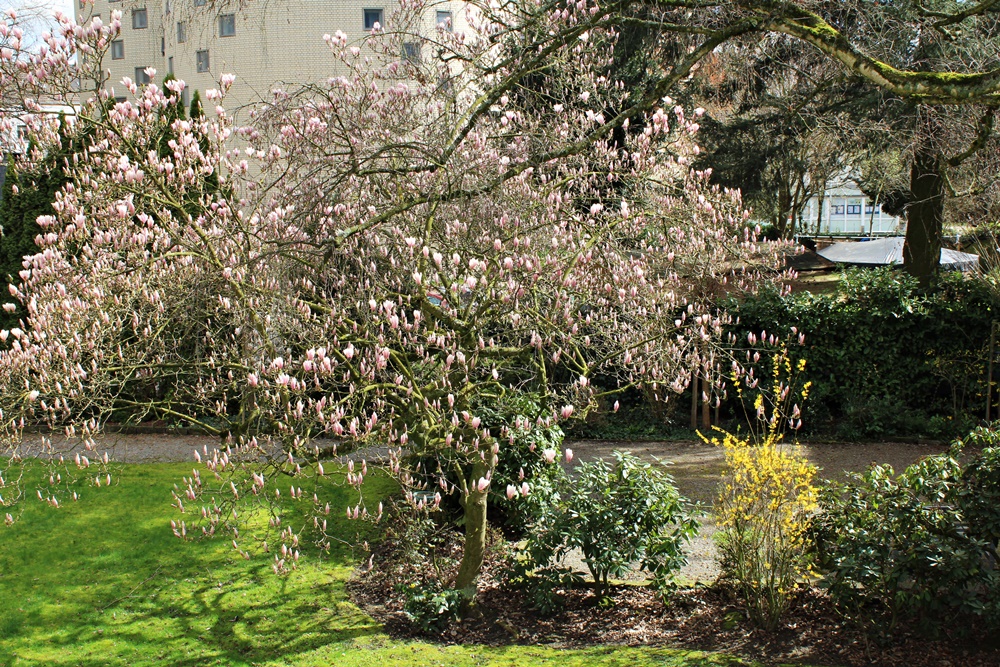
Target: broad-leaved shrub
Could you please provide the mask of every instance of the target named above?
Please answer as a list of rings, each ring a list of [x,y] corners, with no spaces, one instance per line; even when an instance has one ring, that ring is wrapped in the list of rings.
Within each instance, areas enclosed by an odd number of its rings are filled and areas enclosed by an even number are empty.
[[[561,563],[563,557],[572,549],[580,549],[599,595],[606,593],[611,580],[623,578],[636,566],[650,575],[657,586],[664,590],[669,587],[675,574],[687,562],[683,547],[698,532],[698,522],[690,514],[689,503],[678,491],[672,479],[661,467],[646,463],[627,453],[615,452],[613,463],[601,460],[579,464],[573,477],[563,480],[547,504],[538,506],[523,553],[522,569],[534,569],[533,585],[549,588],[572,581],[572,575]],[[544,589],[535,597],[545,600]]]
[[[926,458],[896,475],[889,465],[876,465],[841,484],[832,484],[823,491],[813,529],[818,565],[824,577],[822,583],[845,617],[878,638],[887,640],[903,621],[933,631],[946,627],[953,631],[969,627],[971,623],[997,624],[1000,590],[997,567],[997,544],[1000,526],[1000,449],[988,447],[965,462],[960,441],[949,453]]]

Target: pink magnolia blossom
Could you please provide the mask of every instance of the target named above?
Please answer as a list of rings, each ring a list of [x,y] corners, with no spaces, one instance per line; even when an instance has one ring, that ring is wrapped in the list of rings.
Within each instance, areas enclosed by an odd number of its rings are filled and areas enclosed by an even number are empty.
[[[368,515],[359,493],[369,466],[324,469],[318,461],[331,446],[387,445],[386,470],[425,507],[428,467],[413,469],[410,454],[445,471],[435,495],[486,493],[492,481],[527,496],[529,479],[500,479],[497,461],[516,438],[514,422],[550,425],[592,401],[590,377],[606,378],[609,388],[641,385],[665,400],[717,351],[728,319],[713,306],[720,291],[738,294],[779,278],[777,250],[749,230],[740,194],[712,186],[709,174],[680,168],[690,142],[681,112],[632,105],[628,88],[606,78],[614,36],[587,7],[531,17],[545,35],[587,21],[588,39],[560,45],[548,58],[575,63],[558,87],[575,91],[548,109],[491,87],[503,64],[504,50],[483,38],[516,19],[485,5],[465,36],[440,30],[435,37],[449,62],[400,63],[401,36],[418,28],[425,4],[404,2],[387,31],[378,28],[351,46],[341,32],[326,41],[344,74],[303,90],[277,90],[239,126],[225,109],[232,78],[223,75],[213,96],[216,114],[166,125],[164,116],[182,85],[129,84],[130,98],[122,103],[97,90],[76,114],[95,149],[74,156],[73,180],[58,193],[38,239],[38,253],[25,259],[23,283],[10,290],[30,325],[9,332],[0,355],[0,434],[12,443],[27,422],[68,429],[89,447],[124,396],[182,415],[192,426],[236,434],[196,458],[196,472],[179,482],[171,500],[206,535],[226,536],[246,559],[255,544],[287,544],[272,565],[280,573],[295,565],[299,535],[271,513],[276,496],[262,491],[278,472],[303,486],[282,499],[317,519],[300,527],[323,546],[331,479],[344,480],[355,499],[344,514],[354,520]],[[79,80],[101,80],[100,59],[76,59],[81,47],[102,55],[120,30],[120,11],[107,24],[64,21],[47,55],[20,53],[11,40],[1,40],[0,88],[16,92],[21,61],[39,70],[51,96],[77,100]],[[482,412],[483,397],[523,394],[548,409],[546,416]],[[58,138],[58,119],[39,113],[28,122],[35,162]],[[634,128],[616,145],[610,133],[624,122],[607,110],[629,108]],[[106,462],[93,459],[87,477],[97,488],[111,485]],[[61,487],[38,497],[42,500],[69,496]],[[545,449],[543,459],[554,464],[558,451]]]

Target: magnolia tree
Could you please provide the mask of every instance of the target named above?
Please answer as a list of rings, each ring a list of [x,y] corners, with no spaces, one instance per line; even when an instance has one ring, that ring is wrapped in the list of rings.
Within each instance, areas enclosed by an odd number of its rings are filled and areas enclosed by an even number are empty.
[[[596,6],[581,0],[556,12],[522,7],[525,14],[470,7],[466,34],[436,31],[421,60],[397,58],[424,7],[409,2],[392,22],[353,45],[339,33],[328,38],[332,68],[345,74],[293,93],[280,91],[238,128],[223,106],[231,75],[207,95],[214,109],[203,119],[165,121],[184,82],[139,86],[125,80],[135,100],[115,103],[97,95],[79,114],[89,133],[86,149],[74,157],[74,179],[58,196],[12,296],[29,314],[22,327],[1,333],[7,347],[0,354],[4,431],[13,457],[29,455],[19,437],[25,424],[48,423],[81,443],[78,457],[41,451],[51,469],[37,495],[54,505],[76,493],[76,476],[104,486],[109,478],[88,468],[107,461],[86,452],[111,413],[182,420],[224,438],[220,449],[195,453],[200,463],[175,493],[177,535],[227,534],[242,556],[268,552],[277,573],[293,566],[303,540],[329,545],[322,450],[375,444],[387,448],[385,462],[415,506],[433,505],[456,493],[465,514],[466,545],[454,586],[472,597],[483,556],[489,489],[502,488],[508,497],[532,493],[531,478],[497,473],[499,453],[535,424],[549,425],[587,413],[599,395],[642,384],[662,398],[684,390],[691,370],[715,355],[726,315],[714,309],[712,298],[780,279],[777,246],[758,244],[737,192],[720,191],[684,165],[696,147],[697,118],[668,101],[633,103],[608,74],[616,33],[586,28]],[[64,28],[99,51],[117,31],[117,13],[108,27]],[[347,463],[346,483],[360,489],[370,471],[368,461]],[[289,497],[311,517],[301,526],[282,519]],[[568,39],[539,48],[532,35],[560,30]],[[380,515],[359,497],[349,516]],[[170,121],[169,151],[155,149]],[[643,128],[611,138],[612,125]],[[16,71],[19,60],[5,54],[4,67]],[[553,464],[557,451],[533,452]],[[512,30],[529,18],[536,31]]]

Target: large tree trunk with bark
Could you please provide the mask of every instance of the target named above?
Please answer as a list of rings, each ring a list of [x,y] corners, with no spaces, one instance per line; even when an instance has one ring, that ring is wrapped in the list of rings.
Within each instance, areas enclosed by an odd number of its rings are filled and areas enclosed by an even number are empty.
[[[916,150],[911,166],[910,203],[906,210],[907,226],[904,249],[904,269],[918,279],[922,287],[927,285],[940,268],[941,243],[943,224],[944,202],[943,159],[939,153],[925,143]]]

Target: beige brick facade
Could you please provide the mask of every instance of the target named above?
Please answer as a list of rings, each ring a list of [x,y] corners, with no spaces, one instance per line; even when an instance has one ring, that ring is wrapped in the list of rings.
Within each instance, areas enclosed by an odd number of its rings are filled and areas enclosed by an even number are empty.
[[[228,108],[251,103],[267,96],[274,87],[294,88],[301,84],[318,82],[344,72],[322,37],[341,29],[352,42],[364,37],[366,16],[370,23],[380,9],[382,17],[390,17],[394,7],[390,0],[262,0],[224,5],[208,0],[96,0],[78,9],[78,22],[99,14],[106,23],[114,9],[122,11],[121,43],[108,54],[103,65],[109,76],[107,85],[119,98],[128,95],[121,81],[125,76],[136,80],[138,70],[148,67],[156,68],[158,80],[172,71],[175,77],[186,82],[189,90],[205,90],[218,87],[219,76],[224,73],[235,73],[237,81],[230,93]],[[427,9],[422,35],[433,33],[437,21],[450,15],[458,30],[464,22],[460,0],[441,0]],[[147,19],[143,28],[142,11]]]

